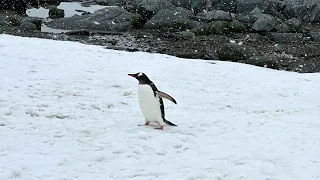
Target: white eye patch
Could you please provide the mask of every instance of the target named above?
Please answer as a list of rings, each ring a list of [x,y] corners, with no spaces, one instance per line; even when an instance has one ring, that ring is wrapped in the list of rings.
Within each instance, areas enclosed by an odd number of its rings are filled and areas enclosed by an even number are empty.
[[[143,74],[141,72],[137,75],[139,76],[142,76]]]

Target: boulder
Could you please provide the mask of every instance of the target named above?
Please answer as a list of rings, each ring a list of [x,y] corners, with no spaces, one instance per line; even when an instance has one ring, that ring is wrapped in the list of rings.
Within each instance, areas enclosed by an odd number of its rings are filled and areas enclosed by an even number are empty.
[[[57,19],[62,18],[65,16],[64,10],[62,9],[60,9],[56,7],[49,9],[48,15],[49,13],[49,18],[53,19]]]
[[[196,35],[192,32],[190,31],[183,31],[178,33],[181,37],[183,39],[191,39],[195,38]]]
[[[289,30],[289,32],[301,32],[302,30],[302,23],[299,19],[295,18],[292,18],[288,20],[284,23],[288,26]]]
[[[275,18],[270,15],[264,14],[258,18],[253,25],[252,29],[256,31],[271,31],[273,30],[275,26],[277,21],[276,20]]]
[[[39,0],[39,4],[44,5],[54,5],[58,6],[62,1],[63,0]]]
[[[167,9],[163,9],[156,13],[150,20],[146,22],[143,28],[148,29],[158,29],[165,28],[184,29],[191,29],[198,26],[199,22],[192,20],[191,18],[193,15],[193,13],[180,7],[178,7],[173,10]]]
[[[237,8],[236,10],[237,14],[249,14],[253,9],[257,7],[261,7],[262,5],[265,0],[237,0]]]
[[[188,10],[192,10],[195,14],[204,10],[207,9],[207,0],[170,0],[172,4],[173,4],[177,7],[181,7]]]
[[[79,29],[88,30],[112,31],[125,31],[131,28],[131,20],[134,14],[126,11],[122,8],[118,7],[105,7],[107,8],[100,9],[91,14],[79,16],[68,17],[54,20],[46,25],[49,27],[58,29],[71,30],[81,30]]]
[[[211,5],[208,5],[213,7],[210,7],[210,9],[215,10],[220,10],[232,13],[236,13],[237,1],[238,0],[211,0]]]
[[[238,21],[239,20],[235,20],[231,22],[230,22],[229,26],[229,30],[232,32],[239,33],[246,32],[247,30],[244,24]]]
[[[304,17],[305,13],[306,15],[307,10],[306,6],[305,6],[298,0],[287,0],[285,7],[283,11],[283,13],[288,19],[296,17]]]
[[[12,11],[0,11],[0,22],[4,22],[1,24],[7,24],[11,26],[19,26],[19,25],[21,21],[21,17],[19,15]]]
[[[277,32],[282,33],[286,33],[290,32],[289,26],[288,25],[284,23],[281,23],[277,25],[276,24],[275,28]]]
[[[313,31],[309,33],[309,36],[312,38],[310,39],[316,42],[320,42],[320,31]]]
[[[320,3],[317,3],[312,6],[310,8],[309,12],[305,15],[303,19],[307,22],[318,23],[320,22]]]
[[[244,23],[253,24],[262,14],[245,15],[237,14],[235,18],[237,20]]]
[[[195,18],[199,19],[200,21],[209,22],[215,21],[218,20],[232,21],[231,13],[230,12],[226,12],[221,10],[213,10],[211,11],[200,13],[199,12]]]
[[[35,17],[26,17],[22,19],[21,22],[30,22],[36,25],[37,26],[37,30],[41,30],[42,23],[43,19]]]
[[[191,30],[191,31],[197,35],[202,35],[219,34],[228,34],[229,32],[229,22],[225,21],[216,21],[214,22],[208,23],[201,26],[195,28]]]
[[[263,13],[265,14],[269,14],[282,20],[285,20],[286,18],[281,12],[284,7],[285,4],[281,1],[277,0],[264,0],[260,7]]]
[[[22,22],[20,25],[20,29],[27,31],[31,31],[38,30],[38,27],[34,24],[30,22]]]
[[[98,5],[107,6],[118,6],[122,4],[122,1],[120,0],[95,0],[95,1]]]
[[[250,58],[250,57],[258,55],[258,52],[252,47],[244,45],[233,44],[227,43],[229,44],[224,44],[218,49],[217,53],[219,57],[220,60],[237,61],[245,60]]]
[[[169,1],[165,0],[142,0],[137,6],[137,12],[148,19],[149,19],[160,10],[167,9],[172,10],[176,7]]]

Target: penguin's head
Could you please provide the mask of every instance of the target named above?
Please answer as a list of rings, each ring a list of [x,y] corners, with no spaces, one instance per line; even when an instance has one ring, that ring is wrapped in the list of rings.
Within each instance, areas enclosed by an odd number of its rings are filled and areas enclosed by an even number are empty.
[[[127,74],[130,76],[136,78],[139,82],[141,84],[145,84],[152,83],[151,81],[147,76],[147,75],[141,72],[137,72],[139,73],[131,74]]]

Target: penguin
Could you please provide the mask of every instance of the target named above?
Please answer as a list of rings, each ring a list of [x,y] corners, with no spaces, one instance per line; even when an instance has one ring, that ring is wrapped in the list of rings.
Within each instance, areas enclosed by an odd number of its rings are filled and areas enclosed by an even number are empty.
[[[175,104],[177,104],[176,100],[168,94],[158,90],[155,84],[149,79],[147,75],[141,72],[137,72],[139,73],[131,74],[127,74],[130,76],[135,78],[139,81],[138,88],[138,92],[139,102],[140,108],[145,119],[145,126],[148,126],[150,122],[154,122],[159,124],[161,126],[158,128],[154,128],[159,130],[163,130],[164,125],[177,126],[177,125],[165,119],[165,115],[163,99],[161,98],[165,98],[171,101]]]

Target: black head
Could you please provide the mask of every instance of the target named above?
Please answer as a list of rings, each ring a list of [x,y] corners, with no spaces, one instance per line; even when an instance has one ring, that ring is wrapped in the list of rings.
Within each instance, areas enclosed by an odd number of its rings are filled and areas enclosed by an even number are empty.
[[[137,79],[139,82],[139,84],[151,84],[152,82],[147,76],[147,75],[141,72],[133,74],[128,74],[128,75],[133,77]]]

